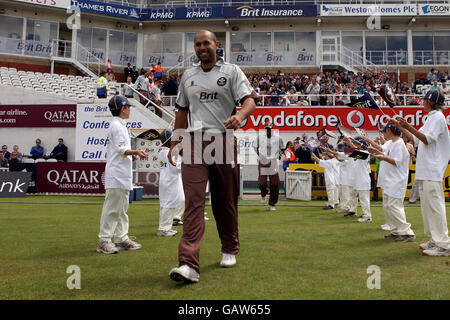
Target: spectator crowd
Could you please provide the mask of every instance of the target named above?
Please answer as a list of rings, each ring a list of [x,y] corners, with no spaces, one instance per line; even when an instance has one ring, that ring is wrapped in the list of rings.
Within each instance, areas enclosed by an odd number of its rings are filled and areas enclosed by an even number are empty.
[[[420,86],[429,85],[429,89],[436,89],[441,90],[446,94],[450,94],[450,89],[447,84],[450,79],[449,71],[440,72],[432,68],[428,74],[410,84],[399,80],[397,74],[384,71],[375,73],[369,72],[359,73],[347,72],[322,72],[317,74],[283,73],[280,69],[276,74],[270,73],[253,73],[247,74],[248,79],[260,98],[256,104],[267,106],[344,106],[368,91],[380,106],[387,105],[376,92],[381,85],[388,84],[395,95],[395,105],[421,105],[421,93]],[[127,79],[121,93],[128,97],[133,97],[133,88],[158,105],[167,105],[169,96],[176,96],[181,75],[171,75],[167,79],[163,79],[160,64],[156,66],[152,65],[148,70],[142,68],[138,73],[134,65],[133,69],[129,63],[124,72]],[[144,106],[147,102],[141,97],[141,102]]]
[[[8,145],[2,145],[2,148],[0,152],[0,168],[7,168],[11,171],[22,171],[24,159],[31,159],[35,160],[42,159],[46,160],[50,159],[54,159],[57,161],[67,161],[68,149],[64,142],[63,138],[59,138],[58,143],[47,156],[45,152],[41,139],[36,139],[34,144],[31,148],[29,154],[24,154],[19,151],[19,146],[14,144],[12,151],[8,151]]]

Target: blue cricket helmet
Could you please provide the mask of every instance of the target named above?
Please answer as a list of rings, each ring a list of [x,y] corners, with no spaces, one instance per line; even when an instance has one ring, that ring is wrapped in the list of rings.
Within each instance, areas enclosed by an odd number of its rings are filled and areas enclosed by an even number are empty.
[[[428,100],[434,103],[439,106],[444,104],[445,97],[440,90],[429,90],[425,95],[423,99],[426,100]]]

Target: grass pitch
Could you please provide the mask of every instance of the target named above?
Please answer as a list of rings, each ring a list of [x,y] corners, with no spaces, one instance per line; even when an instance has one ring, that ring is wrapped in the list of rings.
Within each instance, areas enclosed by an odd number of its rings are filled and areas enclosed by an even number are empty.
[[[219,268],[221,258],[220,245],[211,208],[207,207],[209,219],[201,251],[201,275],[199,284],[185,285],[171,281],[168,275],[170,270],[177,265],[177,250],[182,227],[175,227],[180,233],[174,237],[164,238],[156,236],[159,214],[158,200],[144,200],[131,204],[128,212],[130,219],[130,232],[143,246],[142,250],[109,255],[95,252],[103,197],[31,196],[23,199],[1,199],[0,204],[0,232],[2,239],[0,250],[0,299],[160,299],[169,300],[210,299],[271,299],[275,300],[322,299],[450,299],[450,257],[422,257],[418,244],[430,239],[423,234],[423,225],[419,206],[406,206],[407,218],[418,238],[412,243],[398,243],[382,238],[387,233],[379,228],[385,221],[380,203],[372,202],[373,223],[364,224],[356,222],[356,218],[344,218],[342,214],[322,210],[323,201],[303,202],[290,200],[280,202],[276,212],[270,212],[257,201],[242,201],[239,210],[239,227],[241,246],[236,267],[228,269]],[[66,285],[67,277],[66,268],[75,264],[81,269],[81,290],[69,290]],[[381,271],[381,289],[367,289],[367,267],[377,265]],[[314,207],[298,207],[289,205],[317,205]]]

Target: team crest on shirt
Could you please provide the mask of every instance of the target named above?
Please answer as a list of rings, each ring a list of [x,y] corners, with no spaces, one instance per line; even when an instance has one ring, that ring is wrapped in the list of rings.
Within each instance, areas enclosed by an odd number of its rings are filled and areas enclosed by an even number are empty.
[[[224,77],[220,77],[217,81],[217,84],[218,86],[222,86],[226,85],[227,81],[228,80]]]

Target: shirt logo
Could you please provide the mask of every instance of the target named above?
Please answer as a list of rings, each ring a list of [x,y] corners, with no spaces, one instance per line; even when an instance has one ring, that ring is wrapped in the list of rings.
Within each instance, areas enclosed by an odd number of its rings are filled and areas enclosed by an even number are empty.
[[[227,83],[227,79],[224,77],[222,77],[217,80],[217,85],[219,86],[223,86]]]
[[[213,101],[218,99],[217,97],[218,93],[210,90],[204,89],[203,89],[195,92],[195,94],[199,95],[199,100],[203,102],[213,102]]]

